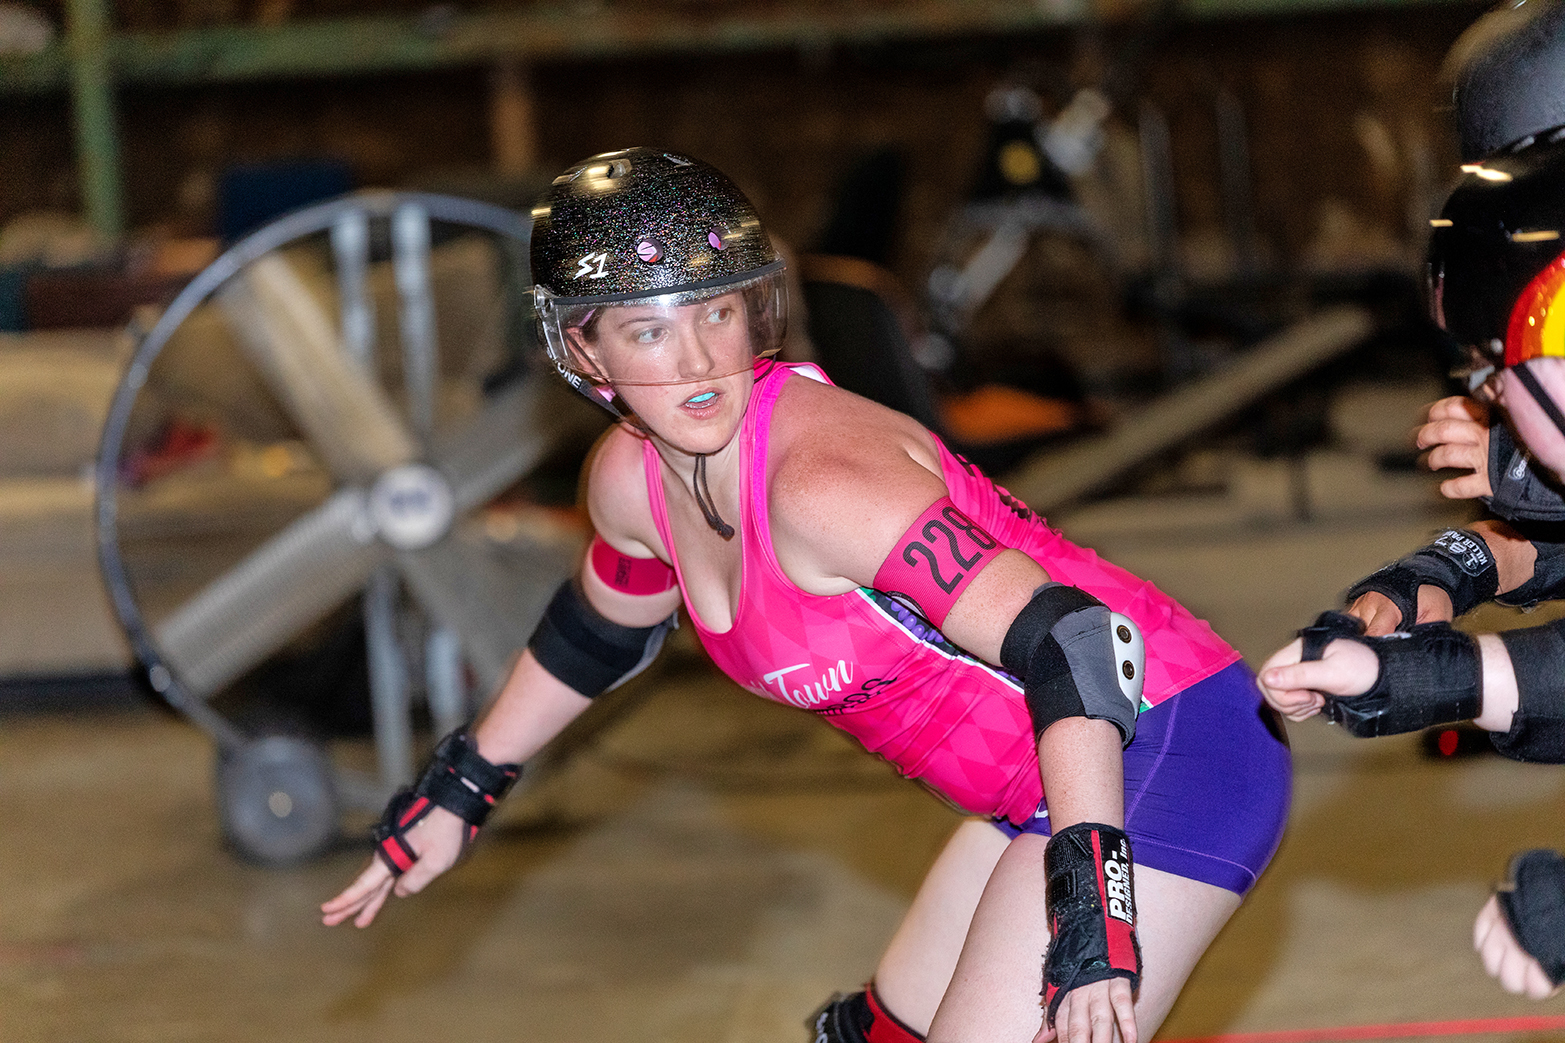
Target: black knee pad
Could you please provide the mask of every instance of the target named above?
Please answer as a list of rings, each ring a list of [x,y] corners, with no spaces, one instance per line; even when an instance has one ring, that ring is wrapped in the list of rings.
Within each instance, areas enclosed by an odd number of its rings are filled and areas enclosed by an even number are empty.
[[[805,1023],[814,1032],[813,1043],[923,1043],[925,1037],[903,1023],[887,1010],[871,984],[863,991],[846,995],[836,994]]]

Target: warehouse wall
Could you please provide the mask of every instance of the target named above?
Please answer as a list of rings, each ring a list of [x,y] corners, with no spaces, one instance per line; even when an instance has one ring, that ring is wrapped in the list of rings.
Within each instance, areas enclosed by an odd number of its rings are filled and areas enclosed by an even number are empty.
[[[833,186],[849,163],[877,145],[899,145],[911,160],[905,231],[894,265],[908,279],[920,278],[946,216],[981,158],[983,97],[1004,76],[1032,82],[1054,103],[1123,45],[1129,30],[1117,29],[1091,44],[1078,29],[1033,38],[735,57],[671,57],[541,66],[532,71],[542,165],[551,169],[593,151],[639,141],[688,150],[725,168],[751,192],[780,234],[805,246],[821,227]],[[1243,106],[1253,152],[1256,218],[1264,243],[1281,262],[1329,264],[1354,253],[1407,247],[1431,191],[1438,193],[1455,155],[1435,84],[1447,46],[1482,8],[1460,5],[1179,26],[1153,44],[1132,92],[1163,110],[1171,126],[1180,221],[1195,254],[1221,225],[1215,100],[1224,89]],[[216,177],[232,163],[306,155],[346,158],[364,185],[423,183],[489,162],[488,78],[480,69],[392,77],[133,90],[120,96],[128,213],[133,226],[163,223],[184,234],[210,230]],[[63,101],[5,98],[0,107],[0,224],[27,210],[74,207],[75,185],[68,112]],[[206,18],[265,16],[265,4],[142,4],[118,4],[119,19],[130,28],[165,27]],[[301,13],[351,14],[352,4],[321,2]]]

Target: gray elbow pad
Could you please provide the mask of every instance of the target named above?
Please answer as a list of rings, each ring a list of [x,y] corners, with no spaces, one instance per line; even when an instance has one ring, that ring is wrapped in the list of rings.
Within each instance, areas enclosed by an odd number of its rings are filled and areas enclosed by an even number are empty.
[[[1133,739],[1144,679],[1144,644],[1138,628],[1127,616],[1114,612],[1088,592],[1058,583],[1049,583],[1039,588],[1008,629],[1001,650],[1001,665],[1021,679],[1036,737],[1059,720],[1075,716],[1109,721],[1117,727],[1126,746]]]

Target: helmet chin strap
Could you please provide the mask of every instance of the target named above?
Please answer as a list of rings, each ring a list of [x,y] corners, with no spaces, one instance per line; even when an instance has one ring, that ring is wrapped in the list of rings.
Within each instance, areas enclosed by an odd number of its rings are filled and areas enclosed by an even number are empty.
[[[1524,365],[1513,366],[1513,371],[1540,407],[1560,431],[1565,435],[1565,417],[1550,395],[1542,388],[1535,375]]]
[[[696,501],[708,525],[725,541],[731,539],[735,532],[734,528],[723,520],[717,510],[708,485],[706,467],[707,454],[695,454],[693,486]]]

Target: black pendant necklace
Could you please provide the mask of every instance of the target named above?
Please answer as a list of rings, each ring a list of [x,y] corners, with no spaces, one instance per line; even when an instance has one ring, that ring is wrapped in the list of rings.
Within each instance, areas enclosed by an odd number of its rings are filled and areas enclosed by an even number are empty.
[[[706,472],[706,454],[696,454],[695,459],[693,482],[694,492],[696,500],[708,525],[724,540],[730,539],[734,534],[734,528],[722,519],[717,510],[709,488]]]

